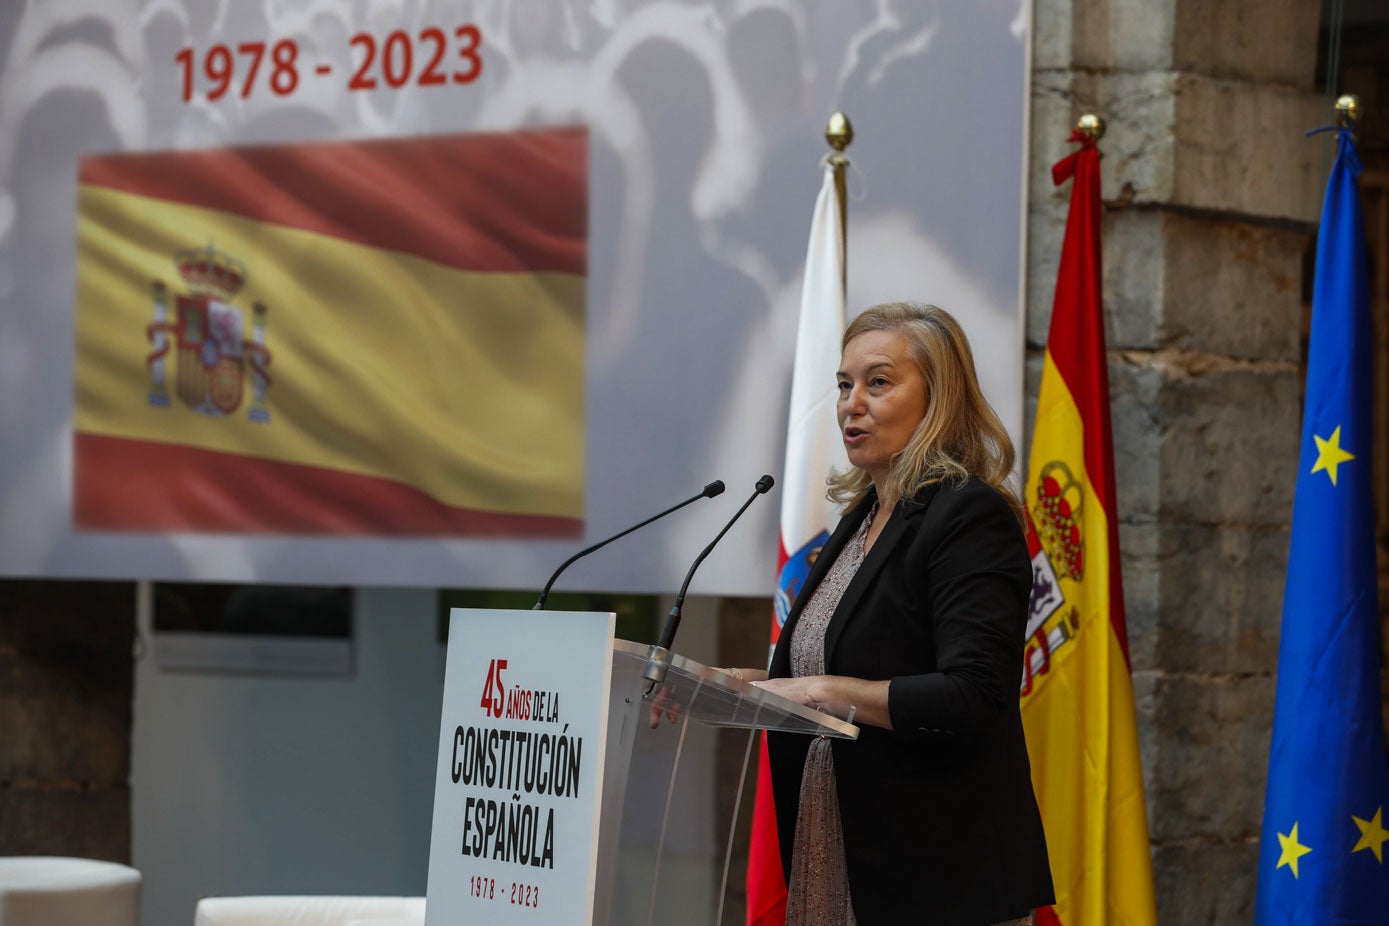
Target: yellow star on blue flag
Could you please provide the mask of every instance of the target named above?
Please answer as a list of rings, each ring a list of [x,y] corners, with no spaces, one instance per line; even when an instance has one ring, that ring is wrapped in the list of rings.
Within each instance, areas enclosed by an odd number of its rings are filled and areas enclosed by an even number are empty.
[[[1329,180],[1318,240],[1302,434],[1284,598],[1274,719],[1260,848],[1255,926],[1382,926],[1389,921],[1389,867],[1383,863],[1383,844],[1389,840],[1381,812],[1389,802],[1389,776],[1379,680],[1379,617],[1370,450],[1360,442],[1370,433],[1370,324],[1366,252],[1357,178],[1361,168],[1348,130],[1339,133],[1337,158]]]
[[[1360,830],[1361,836],[1352,850],[1354,852],[1369,850],[1373,852],[1377,861],[1383,864],[1383,843],[1389,839],[1389,831],[1384,828],[1381,821],[1383,808],[1377,808],[1372,820],[1366,820],[1353,816],[1353,821]]]
[[[1290,833],[1286,835],[1279,833],[1278,837],[1281,848],[1281,854],[1277,865],[1280,868],[1286,865],[1290,868],[1295,879],[1299,876],[1299,858],[1313,851],[1310,847],[1300,844],[1298,840],[1298,823],[1294,822]]]
[[[1338,466],[1342,463],[1355,459],[1354,455],[1340,448],[1340,437],[1341,427],[1338,425],[1327,440],[1313,434],[1318,452],[1317,460],[1310,471],[1313,473],[1326,470],[1333,485],[1337,485]]]

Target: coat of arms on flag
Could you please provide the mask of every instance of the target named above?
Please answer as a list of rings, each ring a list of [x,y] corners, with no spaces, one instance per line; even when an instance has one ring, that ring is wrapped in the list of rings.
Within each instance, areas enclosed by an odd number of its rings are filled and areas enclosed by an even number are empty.
[[[1084,574],[1084,537],[1082,527],[1084,490],[1064,461],[1054,460],[1042,467],[1036,482],[1034,496],[1028,510],[1027,536],[1033,569],[1033,585],[1029,606],[1021,696],[1029,696],[1036,680],[1048,672],[1054,652],[1075,637],[1079,627],[1079,610],[1074,606],[1062,613],[1066,600],[1060,579],[1081,582]]]
[[[230,303],[246,283],[246,266],[209,245],[206,249],[178,252],[174,264],[189,290],[175,297],[176,320],[168,321],[168,288],[162,280],[153,281],[154,321],[145,330],[153,351],[145,359],[150,372],[149,404],[159,407],[170,407],[167,358],[176,345],[175,391],[182,402],[193,411],[216,417],[234,414],[243,402],[246,366],[250,366],[253,398],[246,417],[253,422],[267,423],[272,419],[265,399],[271,380],[267,371],[272,355],[265,343],[266,309],[264,303],[255,303],[252,337],[246,338],[243,311]]]

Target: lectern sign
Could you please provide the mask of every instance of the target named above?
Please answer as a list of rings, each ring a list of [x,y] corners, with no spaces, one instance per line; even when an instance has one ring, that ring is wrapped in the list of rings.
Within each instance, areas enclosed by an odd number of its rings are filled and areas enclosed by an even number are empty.
[[[612,657],[614,616],[609,613],[453,609],[451,615],[434,806],[426,912],[427,926],[449,926],[461,922],[485,924],[586,924],[592,923],[599,811]]]

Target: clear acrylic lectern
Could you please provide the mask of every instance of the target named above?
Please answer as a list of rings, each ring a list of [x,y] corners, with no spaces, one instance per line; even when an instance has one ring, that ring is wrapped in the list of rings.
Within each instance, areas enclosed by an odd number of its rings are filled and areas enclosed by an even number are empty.
[[[649,682],[644,678],[651,646],[616,639],[613,649],[613,666],[600,819],[593,922],[622,926],[688,924],[715,926],[721,921],[733,836],[754,736],[759,729],[850,739],[857,738],[858,727],[839,718],[805,707],[679,655],[671,655],[663,684],[648,697]],[[732,794],[710,793],[718,768],[731,766],[740,759],[739,786]],[[714,845],[714,865],[710,865],[709,845]]]

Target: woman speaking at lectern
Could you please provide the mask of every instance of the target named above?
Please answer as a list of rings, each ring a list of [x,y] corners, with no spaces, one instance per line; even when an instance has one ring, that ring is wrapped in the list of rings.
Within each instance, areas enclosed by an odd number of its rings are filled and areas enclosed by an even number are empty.
[[[769,754],[784,869],[788,874],[788,924],[922,924],[954,926],[1030,923],[1033,909],[1054,901],[1040,814],[1034,796],[1019,709],[1019,687],[1031,573],[1018,502],[1005,483],[1013,462],[1012,442],[979,388],[969,345],[957,321],[933,306],[891,304],[871,307],[851,322],[843,337],[836,412],[851,468],[830,478],[830,498],[844,505],[844,515],[811,570],[784,626],[762,688],[842,715],[852,707],[862,732],[855,742],[769,733]]]

